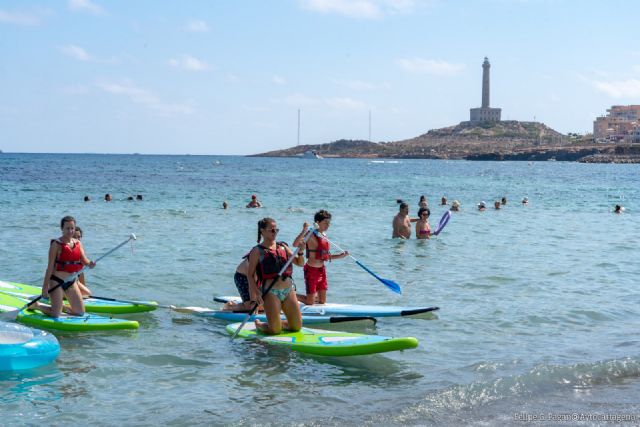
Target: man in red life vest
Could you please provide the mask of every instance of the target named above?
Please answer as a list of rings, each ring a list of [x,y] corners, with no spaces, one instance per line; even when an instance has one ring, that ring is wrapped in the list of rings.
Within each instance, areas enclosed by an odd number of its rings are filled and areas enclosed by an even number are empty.
[[[298,300],[308,305],[313,305],[317,299],[319,304],[324,304],[326,301],[326,294],[328,286],[325,265],[325,261],[329,261],[343,258],[349,255],[348,251],[338,254],[332,255],[330,252],[330,245],[328,240],[324,237],[324,233],[330,227],[331,215],[327,210],[320,210],[315,214],[314,219],[318,227],[314,233],[309,239],[306,244],[306,253],[307,261],[304,267],[304,275],[306,290],[306,296],[302,295],[298,295]],[[301,239],[296,239],[294,246],[301,244]]]

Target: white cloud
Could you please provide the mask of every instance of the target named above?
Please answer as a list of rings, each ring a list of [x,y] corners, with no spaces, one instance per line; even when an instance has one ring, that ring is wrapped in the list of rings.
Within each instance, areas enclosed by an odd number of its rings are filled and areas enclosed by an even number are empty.
[[[190,71],[205,71],[211,69],[211,66],[205,62],[189,55],[184,55],[180,58],[173,58],[169,60],[169,64],[174,67],[184,69]]]
[[[68,0],[68,6],[70,10],[77,11],[83,11],[91,13],[97,15],[101,15],[105,13],[104,9],[100,6],[91,2],[90,0]]]
[[[272,79],[273,82],[278,85],[284,85],[287,83],[286,79],[278,75],[274,75]]]
[[[286,104],[298,107],[308,107],[317,105],[321,103],[321,101],[315,98],[309,97],[302,94],[296,93],[288,96],[282,101]]]
[[[361,110],[366,108],[366,104],[360,101],[351,98],[343,97],[336,97],[325,100],[326,104],[330,107],[337,109],[346,110]]]
[[[455,64],[440,60],[436,60],[417,58],[412,59],[397,59],[396,62],[401,68],[408,72],[415,74],[422,74],[443,75],[448,76],[457,74],[464,69],[464,64]]]
[[[308,10],[324,14],[337,14],[359,19],[379,19],[386,15],[411,12],[419,5],[430,5],[435,0],[298,0],[301,7]]]
[[[94,60],[94,58],[82,48],[78,46],[74,45],[68,45],[60,48],[61,51],[66,55],[78,60],[85,62],[90,62]]]
[[[124,97],[136,104],[141,105],[151,110],[167,115],[172,115],[176,114],[183,115],[189,115],[194,112],[191,107],[183,105],[166,103],[160,100],[158,96],[151,92],[141,88],[129,81],[120,83],[116,82],[99,82],[95,85],[105,92],[118,96]]]
[[[377,3],[372,0],[301,0],[302,7],[312,11],[327,14],[338,14],[361,19],[376,19],[381,18],[383,13]]]
[[[206,22],[201,20],[192,20],[188,22],[186,26],[186,30],[190,32],[194,32],[198,33],[211,31],[210,30],[210,28]]]
[[[41,21],[40,17],[35,15],[22,13],[8,12],[0,9],[0,23],[4,23],[25,26],[35,26],[39,25]]]
[[[628,80],[610,81],[600,81],[592,80],[590,82],[595,89],[607,95],[612,98],[635,98],[640,97],[640,80],[636,79],[626,79]]]

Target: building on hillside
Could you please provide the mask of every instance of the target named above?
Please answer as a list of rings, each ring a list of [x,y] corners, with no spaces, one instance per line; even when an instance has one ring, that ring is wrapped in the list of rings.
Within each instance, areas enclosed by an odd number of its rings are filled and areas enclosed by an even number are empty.
[[[640,105],[629,105],[625,106],[615,105],[607,110],[607,115],[603,116],[597,117],[593,125],[593,131],[595,142],[640,142],[640,133],[637,132],[640,128]]]
[[[482,89],[482,103],[480,108],[474,108],[470,109],[470,123],[487,122],[499,122],[501,119],[501,108],[490,108],[490,64],[488,59],[486,56],[482,65],[483,70]]]

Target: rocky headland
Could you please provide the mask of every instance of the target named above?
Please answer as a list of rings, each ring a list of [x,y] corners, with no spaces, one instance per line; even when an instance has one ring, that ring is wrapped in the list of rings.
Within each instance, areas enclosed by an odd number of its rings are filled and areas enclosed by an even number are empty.
[[[501,121],[497,122],[480,123],[462,122],[455,126],[431,130],[425,134],[406,140],[377,143],[359,140],[340,140],[325,144],[297,146],[282,150],[272,151],[254,155],[265,157],[298,157],[310,150],[324,157],[365,158],[413,158],[436,159],[497,160],[512,160],[535,161],[543,160],[574,161],[597,163],[640,163],[640,144],[595,144],[592,138],[582,138],[564,135],[539,122]]]

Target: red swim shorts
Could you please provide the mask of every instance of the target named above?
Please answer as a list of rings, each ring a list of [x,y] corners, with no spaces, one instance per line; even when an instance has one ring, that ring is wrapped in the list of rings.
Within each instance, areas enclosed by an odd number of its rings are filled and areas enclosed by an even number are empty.
[[[303,269],[304,271],[304,277],[306,289],[306,294],[308,295],[316,293],[319,291],[326,291],[328,288],[326,272],[325,266],[319,267],[313,267],[305,264]]]

